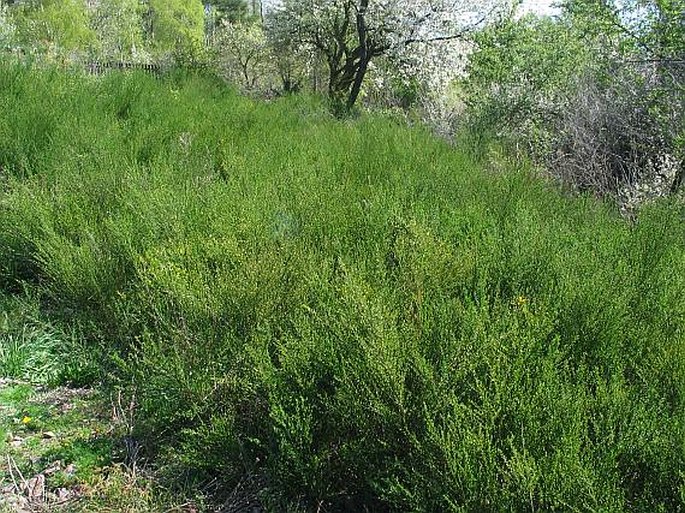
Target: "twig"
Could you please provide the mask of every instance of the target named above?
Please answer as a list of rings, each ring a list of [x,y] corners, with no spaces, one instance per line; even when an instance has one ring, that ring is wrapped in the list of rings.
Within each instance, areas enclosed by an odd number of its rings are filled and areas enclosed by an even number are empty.
[[[21,490],[17,484],[13,471],[11,461],[11,459],[9,455],[7,455],[7,463],[9,472],[16,491],[19,493]]]
[[[186,502],[182,504],[177,506],[174,506],[164,511],[163,513],[171,513],[177,511],[183,511],[183,508],[194,506],[195,505],[191,502]]]
[[[28,484],[13,458],[9,455],[7,455],[7,459],[9,471],[14,485],[18,493],[22,493],[24,489],[28,489]],[[14,476],[13,467],[18,474],[23,484],[23,488],[19,487]]]

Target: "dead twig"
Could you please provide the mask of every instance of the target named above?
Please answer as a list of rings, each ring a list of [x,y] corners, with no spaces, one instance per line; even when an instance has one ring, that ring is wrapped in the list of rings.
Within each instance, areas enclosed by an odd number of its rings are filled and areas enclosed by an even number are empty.
[[[22,493],[24,489],[28,489],[28,483],[21,472],[13,458],[9,455],[7,455],[7,461],[9,472],[15,488],[18,493]],[[23,487],[19,487],[19,486],[14,475],[14,471],[15,469],[20,478],[23,485]]]

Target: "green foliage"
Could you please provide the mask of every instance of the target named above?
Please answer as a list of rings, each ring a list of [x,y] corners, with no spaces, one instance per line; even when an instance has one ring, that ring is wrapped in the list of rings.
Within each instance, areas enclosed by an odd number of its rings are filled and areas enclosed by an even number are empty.
[[[685,6],[684,0],[633,0],[621,3],[613,2],[595,2],[584,0],[566,0],[563,5],[565,13],[583,26],[587,33],[604,38],[604,48],[607,52],[613,44],[619,43],[624,49],[628,48],[652,59],[665,62],[681,59],[685,52],[683,17]]]
[[[648,19],[651,24],[651,29],[646,32],[652,40],[652,46],[657,49],[661,58],[682,59],[685,55],[685,24],[683,19],[685,11],[685,2],[682,0],[666,0],[664,1],[658,1],[646,2],[650,9],[650,15]]]
[[[91,17],[91,25],[97,34],[96,53],[100,59],[125,61],[135,60],[144,47],[144,7],[139,0],[101,0],[96,6]]]
[[[279,10],[268,12],[264,22],[265,34],[272,58],[273,64],[281,81],[282,89],[285,93],[297,92],[303,85],[308,75],[317,76],[317,60],[313,55],[311,49],[299,43],[292,36],[287,15]],[[315,83],[312,89],[317,93],[318,84]]]
[[[242,22],[246,21],[248,14],[248,5],[246,0],[212,0],[209,4],[215,11],[216,14],[215,23],[219,24],[224,21],[231,23]]]
[[[149,16],[150,21],[149,34],[155,48],[161,53],[173,52],[186,58],[194,59],[202,47],[204,32],[204,10],[202,2],[198,0],[149,0],[150,11]]]
[[[66,384],[81,386],[91,383],[98,378],[97,361],[92,348],[87,349],[78,338],[76,332],[68,333],[48,323],[40,313],[35,301],[27,298],[11,298],[0,294],[0,377],[24,380],[32,383],[53,385]]]
[[[554,175],[575,189],[615,197],[645,185],[652,195],[666,195],[676,189],[683,169],[682,135],[683,117],[683,76],[682,45],[671,36],[682,27],[682,2],[660,6],[628,3],[617,7],[616,3],[573,0],[564,3],[562,14],[556,18],[528,16],[520,19],[509,17],[476,35],[476,50],[470,59],[469,72],[463,83],[470,123],[476,131],[489,130],[531,155]]]
[[[266,37],[263,26],[253,22],[237,22],[230,24],[224,24],[214,31],[214,44],[216,65],[221,75],[231,83],[238,85],[245,91],[265,90],[269,88],[270,76],[273,54]]]
[[[572,86],[571,80],[590,62],[591,50],[571,26],[551,19],[529,15],[520,19],[506,18],[499,23],[490,26],[475,35],[476,52],[470,57],[468,73],[464,83],[464,91],[473,121],[479,130],[497,127],[501,135],[518,135],[532,145],[534,150],[546,152],[549,141],[550,124],[565,108],[568,103],[567,93]]]
[[[0,145],[6,178],[0,197],[0,267],[5,288],[41,288],[46,303],[80,321],[90,340],[105,340],[119,363],[122,383],[132,383],[138,403],[134,433],[150,451],[232,486],[248,475],[264,477],[263,500],[275,510],[434,511],[676,511],[684,507],[685,279],[682,274],[685,234],[682,208],[668,202],[645,209],[634,226],[624,222],[606,206],[587,198],[567,199],[538,180],[523,166],[507,165],[506,174],[489,169],[464,139],[455,149],[419,128],[408,128],[381,116],[334,122],[321,105],[293,96],[262,105],[236,96],[210,80],[184,75],[159,81],[143,75],[113,75],[96,80],[22,69],[3,69],[0,102],[14,106],[12,121],[28,127],[34,103],[43,106],[43,132],[16,137],[12,123],[0,116]]]
[[[84,51],[95,41],[96,35],[89,26],[89,14],[85,3],[80,0],[34,0],[14,7],[18,37],[25,47],[53,56],[63,56],[71,52]]]

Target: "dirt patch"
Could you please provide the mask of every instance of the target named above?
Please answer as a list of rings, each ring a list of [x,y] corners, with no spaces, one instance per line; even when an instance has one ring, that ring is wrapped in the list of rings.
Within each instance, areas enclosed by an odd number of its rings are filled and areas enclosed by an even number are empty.
[[[2,483],[0,490],[0,512],[13,512],[17,513],[55,511],[79,499],[83,494],[85,486],[77,476],[77,465],[57,456],[70,456],[71,446],[90,436],[89,429],[98,423],[97,410],[94,406],[94,392],[90,389],[50,388],[10,379],[0,379],[0,392],[2,400],[0,407],[0,425],[4,435],[2,457],[0,464]]]

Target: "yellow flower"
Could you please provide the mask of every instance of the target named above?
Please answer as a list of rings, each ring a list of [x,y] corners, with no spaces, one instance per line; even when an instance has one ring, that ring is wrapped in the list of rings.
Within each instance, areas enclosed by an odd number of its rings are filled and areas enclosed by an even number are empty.
[[[529,302],[528,298],[522,295],[519,295],[512,301],[512,305],[518,308],[522,308],[526,306]]]
[[[32,418],[28,416],[24,416],[21,422],[25,425],[29,424],[32,420]]]

